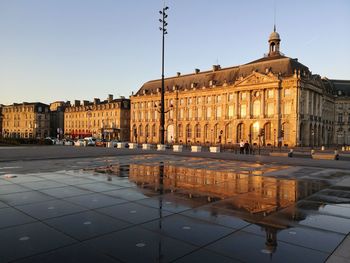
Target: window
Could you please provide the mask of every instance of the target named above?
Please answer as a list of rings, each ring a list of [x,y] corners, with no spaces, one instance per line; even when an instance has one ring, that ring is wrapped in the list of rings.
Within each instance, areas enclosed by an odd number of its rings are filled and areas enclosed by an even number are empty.
[[[195,130],[196,138],[200,138],[201,136],[201,128],[199,124],[198,124],[195,126]]]
[[[207,123],[204,127],[204,134],[205,140],[208,140],[209,138],[209,127]]]
[[[179,124],[178,129],[178,131],[179,137],[183,137],[183,129],[181,124]]]
[[[181,120],[183,120],[184,116],[184,110],[185,109],[181,108],[179,114],[180,115],[179,118]]]
[[[343,114],[342,113],[338,113],[338,123],[343,123]]]
[[[216,103],[221,103],[221,95],[218,95],[216,98]]]
[[[259,122],[255,122],[252,126],[252,132],[251,130],[252,135],[252,139],[256,140],[258,139],[259,131],[260,127]]]
[[[268,103],[267,104],[267,116],[269,117],[273,116],[274,112],[274,103],[270,103],[272,102]]]
[[[211,117],[211,107],[207,107],[209,108],[206,108],[206,119],[210,119]]]
[[[269,98],[273,98],[274,96],[274,91],[275,90],[271,89],[267,91],[267,97]]]
[[[247,107],[244,103],[242,106],[241,104],[240,111],[240,116],[241,118],[245,118],[247,114],[246,109],[247,111]]]
[[[291,91],[290,88],[286,88],[285,90],[284,88],[284,96],[287,97],[291,95]]]
[[[291,112],[291,102],[285,102],[284,105],[284,114],[290,114]]]
[[[190,125],[188,124],[186,127],[186,135],[187,139],[190,139],[192,135],[192,133]]]
[[[247,96],[247,93],[246,92],[242,92],[241,94],[241,98],[242,100],[246,100]]]
[[[227,114],[229,118],[233,118],[234,116],[234,105],[229,105],[228,108],[228,114]]]
[[[200,106],[197,110],[197,115],[198,119],[201,119],[202,115],[202,109]]]
[[[261,108],[260,100],[255,100],[253,103],[253,116],[256,118],[260,116],[260,106]]]
[[[207,102],[208,104],[211,103],[211,96],[208,96],[207,98]]]
[[[201,97],[198,97],[197,100],[197,104],[201,104],[202,102],[202,101]]]
[[[221,118],[221,114],[222,110],[221,106],[218,106],[216,109],[216,119],[220,119]]]
[[[233,101],[233,94],[231,93],[229,94],[228,95],[228,100],[229,102]]]

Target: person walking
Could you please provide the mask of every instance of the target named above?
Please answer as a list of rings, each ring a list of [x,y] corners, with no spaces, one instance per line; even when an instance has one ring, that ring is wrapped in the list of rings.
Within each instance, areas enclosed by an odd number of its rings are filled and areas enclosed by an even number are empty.
[[[250,149],[250,145],[248,141],[247,140],[244,144],[244,150],[245,154],[249,154]]]
[[[241,140],[239,144],[240,150],[240,154],[244,154],[244,145],[245,145],[243,140]]]

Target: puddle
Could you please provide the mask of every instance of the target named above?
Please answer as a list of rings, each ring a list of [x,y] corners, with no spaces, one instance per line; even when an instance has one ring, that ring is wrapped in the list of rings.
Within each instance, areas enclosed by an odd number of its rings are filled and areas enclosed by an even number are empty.
[[[347,222],[350,215],[350,188],[330,185],[343,177],[338,171],[335,175],[326,174],[324,179],[318,172],[316,179],[309,175],[317,172],[317,167],[307,170],[293,169],[289,166],[282,165],[212,160],[197,158],[180,158],[173,160],[174,157],[144,156],[135,156],[127,158],[108,159],[108,162],[101,162],[101,166],[91,166],[77,171],[62,171],[62,174],[84,178],[121,187],[109,193],[121,199],[132,200],[137,203],[149,205],[149,209],[159,209],[160,214],[168,209],[177,209],[183,207],[181,213],[186,210],[186,216],[192,220],[198,220],[198,225],[208,222],[227,227],[231,227],[234,222],[240,222],[241,228],[251,225],[258,226],[264,233],[264,241],[260,243],[259,254],[274,254],[278,249],[279,233],[286,230],[289,238],[302,238],[303,233],[292,230],[297,226],[315,229],[328,233],[336,232],[342,235],[350,231],[350,227]],[[183,222],[177,229],[184,233],[192,233],[197,229],[188,222]],[[124,216],[133,217],[144,217],[143,212],[130,208]],[[142,242],[136,243],[136,247],[141,248],[147,245]],[[207,213],[195,213],[193,207],[198,211],[211,211]],[[84,221],[83,225],[91,225],[91,221]]]

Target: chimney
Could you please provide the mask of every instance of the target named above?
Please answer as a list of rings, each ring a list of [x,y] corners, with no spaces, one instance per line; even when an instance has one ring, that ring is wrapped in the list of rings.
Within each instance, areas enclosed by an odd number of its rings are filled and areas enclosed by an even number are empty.
[[[181,76],[181,72],[177,72],[177,77]]]
[[[198,74],[200,71],[200,69],[196,68],[195,70],[195,74]]]
[[[76,107],[80,106],[80,100],[75,100],[74,103],[75,108]]]
[[[114,95],[110,94],[108,96],[108,103],[112,102],[113,100],[113,96]]]
[[[94,105],[96,105],[100,103],[100,99],[98,98],[94,98]]]
[[[213,71],[217,71],[221,68],[220,65],[213,65]]]
[[[89,101],[85,100],[83,100],[83,105],[86,106],[89,104]]]

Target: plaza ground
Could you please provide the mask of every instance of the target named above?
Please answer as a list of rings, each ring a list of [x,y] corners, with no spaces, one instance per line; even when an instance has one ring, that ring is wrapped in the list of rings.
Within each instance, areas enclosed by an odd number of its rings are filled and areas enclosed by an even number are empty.
[[[350,162],[345,160],[315,160],[304,158],[293,158],[235,154],[230,152],[218,153],[192,153],[187,151],[180,153],[107,148],[87,148],[55,146],[26,147],[0,147],[0,262],[325,262],[350,262],[350,240],[348,236],[350,229]],[[272,200],[256,195],[264,192],[268,198],[270,190],[276,191],[282,187],[295,187],[292,198],[287,192]],[[201,185],[195,180],[201,176],[208,176],[214,180]],[[257,187],[242,188],[236,185],[251,185],[250,180],[263,182]],[[184,176],[177,178],[171,171],[182,171]]]

